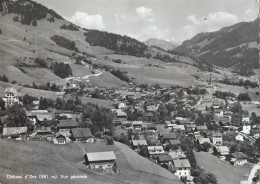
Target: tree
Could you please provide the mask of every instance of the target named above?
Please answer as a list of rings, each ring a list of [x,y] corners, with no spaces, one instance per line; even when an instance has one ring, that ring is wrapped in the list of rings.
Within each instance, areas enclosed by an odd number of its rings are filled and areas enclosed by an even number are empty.
[[[34,19],[32,22],[32,26],[36,27],[37,25],[37,21]]]
[[[143,145],[140,146],[140,150],[139,154],[144,157],[149,157],[149,153],[147,147]]]
[[[111,137],[107,137],[106,142],[107,140],[107,145],[114,145],[114,142],[112,138]]]
[[[0,99],[0,108],[1,110],[5,110],[5,103],[1,97]]]
[[[9,108],[7,113],[8,115],[8,117],[7,126],[11,125],[10,126],[22,127],[27,126],[29,128],[33,127],[32,126],[31,122],[28,120],[26,115],[25,111],[22,106],[18,104],[15,104]]]
[[[41,97],[39,103],[39,109],[42,110],[46,110],[48,107],[48,103],[46,98]]]

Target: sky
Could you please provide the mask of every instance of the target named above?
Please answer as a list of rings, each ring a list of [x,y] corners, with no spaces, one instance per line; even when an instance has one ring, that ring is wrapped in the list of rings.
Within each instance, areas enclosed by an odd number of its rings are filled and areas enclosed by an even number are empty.
[[[192,37],[201,32],[211,32],[216,31],[224,27],[229,26],[244,21],[252,21],[256,19],[258,14],[258,0],[34,0],[40,3],[55,11],[66,19],[81,27],[89,29],[94,29],[111,32],[132,37],[140,41],[144,41],[150,38],[155,38],[176,43],[180,43]]]

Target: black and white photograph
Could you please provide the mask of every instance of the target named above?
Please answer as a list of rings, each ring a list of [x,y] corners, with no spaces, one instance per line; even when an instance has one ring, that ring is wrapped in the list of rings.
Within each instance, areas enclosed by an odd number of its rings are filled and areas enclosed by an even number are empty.
[[[0,184],[260,184],[260,20],[260,0],[0,0]]]

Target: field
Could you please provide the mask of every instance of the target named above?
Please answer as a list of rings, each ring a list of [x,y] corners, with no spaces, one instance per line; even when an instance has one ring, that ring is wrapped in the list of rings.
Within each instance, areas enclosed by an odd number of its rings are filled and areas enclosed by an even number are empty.
[[[98,142],[95,144],[82,144],[87,152],[106,151],[112,150],[116,153],[117,163],[119,169],[121,173],[117,177],[123,180],[128,183],[132,183],[139,184],[146,183],[175,184],[179,184],[181,183],[174,174],[171,173],[167,170],[159,166],[151,161],[147,159],[142,157],[135,152],[127,146],[119,142],[115,142],[115,145],[110,146],[105,144],[106,143]]]
[[[252,167],[240,166],[233,166],[228,163],[229,162],[222,161],[217,157],[209,153],[205,152],[194,152],[197,162],[197,164],[206,170],[206,172],[210,172],[214,174],[220,184],[239,184],[241,180],[242,181],[247,179],[246,173],[250,171]]]
[[[8,183],[17,184],[28,184],[26,183],[35,184],[57,183],[68,184],[75,183],[79,184],[83,183],[120,184],[146,184],[144,183],[180,184],[180,181],[172,174],[148,160],[141,157],[125,146],[116,145],[114,146],[109,146],[101,142],[90,144],[83,144],[87,151],[92,152],[98,151],[113,150],[116,154],[118,166],[122,174],[107,175],[87,169],[83,163],[84,159],[84,152],[78,144],[74,143],[63,145],[55,145],[48,142],[26,141],[28,142],[5,140],[0,139],[0,160],[1,166],[0,179],[1,183],[8,184]],[[49,175],[49,179],[25,179],[21,180],[7,179],[7,174],[12,175],[22,175],[24,178],[26,174],[39,177],[39,174],[44,174]],[[88,179],[61,179],[59,175],[68,175],[69,177],[72,175],[87,175]],[[56,174],[59,179],[51,179],[50,176]],[[131,154],[135,156],[134,158],[128,158]],[[131,165],[138,164],[140,168]],[[159,171],[155,174],[154,174],[157,170]]]

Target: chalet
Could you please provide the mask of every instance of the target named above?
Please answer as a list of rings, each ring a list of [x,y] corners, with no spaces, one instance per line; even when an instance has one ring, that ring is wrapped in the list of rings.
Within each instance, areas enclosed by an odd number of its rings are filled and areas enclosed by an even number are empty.
[[[158,110],[159,106],[159,104],[155,105],[151,105],[147,106],[147,111],[150,112],[156,112]]]
[[[175,169],[174,170],[176,171],[175,175],[180,178],[183,177],[185,177],[190,176],[191,172],[191,167],[190,163],[188,159],[179,159],[177,160],[173,160],[173,164]]]
[[[206,125],[198,125],[196,128],[196,130],[202,133],[203,132],[207,131],[208,129]]]
[[[178,146],[182,144],[181,143],[180,140],[170,140],[168,141],[170,145],[174,146]]]
[[[62,133],[58,132],[54,137],[53,139],[53,143],[56,144],[66,144],[67,143],[67,139],[65,135]]]
[[[220,156],[227,156],[231,153],[229,153],[229,148],[226,146],[216,146],[214,150],[215,154],[219,155]]]
[[[258,139],[260,136],[260,129],[253,129],[251,130],[252,136],[256,139]]]
[[[132,124],[134,130],[142,130],[142,128],[143,122],[141,121],[133,121]]]
[[[146,127],[147,131],[150,132],[154,133],[157,132],[157,128],[156,124],[147,124]]]
[[[164,150],[162,146],[147,146],[148,151],[150,156],[150,158],[155,158],[160,155],[164,155],[165,154]]]
[[[250,134],[251,132],[251,124],[247,122],[245,123],[244,123],[242,127],[243,127],[242,130],[243,133],[246,134]]]
[[[198,145],[199,144],[210,143],[211,145],[210,139],[209,138],[199,137],[197,140]]]
[[[168,140],[173,140],[177,139],[177,135],[174,133],[170,134],[162,134],[162,136],[160,138],[161,142],[163,142],[164,143],[170,141]]]
[[[157,158],[157,163],[160,164],[164,164],[169,165],[173,163],[173,160],[171,156],[169,155],[159,155]]]
[[[212,139],[212,144],[213,144],[217,146],[221,146],[223,141],[223,137],[221,133],[217,132],[215,132],[212,134],[211,141]]]
[[[49,136],[53,134],[53,132],[50,127],[38,127],[36,130],[36,135],[39,136]]]
[[[78,122],[75,120],[59,120],[59,124],[57,124],[57,129],[59,132],[63,132],[67,133],[67,135],[69,134],[70,130],[71,130],[78,127]]]
[[[187,131],[192,132],[196,130],[196,124],[189,124],[185,125]]]
[[[152,121],[153,117],[154,119],[154,114],[151,112],[145,112],[142,114],[143,120],[144,121]]]
[[[64,98],[65,96],[65,92],[56,92],[55,97],[58,98]]]
[[[37,123],[41,123],[46,121],[50,121],[54,119],[54,117],[50,114],[39,114],[41,115],[36,115],[37,121]]]
[[[127,118],[127,114],[120,109],[115,109],[113,110],[112,110],[115,114],[117,118]]]
[[[232,153],[231,156],[231,163],[233,163],[235,165],[242,165],[246,163],[247,163],[247,157],[248,159],[247,155],[243,154],[245,153],[239,152],[234,152],[236,153]]]
[[[102,170],[113,169],[113,168],[115,165],[116,161],[116,157],[113,151],[107,151],[105,152],[98,152],[86,153],[84,156],[85,160],[85,164],[91,169],[96,170]]]
[[[12,138],[17,138],[21,140],[26,140],[27,138],[27,127],[5,127],[4,126],[3,131],[2,137],[5,138],[3,137]]]
[[[148,145],[146,140],[131,140],[131,144],[133,149],[138,149],[140,145],[141,146],[147,146]]]
[[[39,100],[35,101],[33,101],[33,106],[35,110],[38,110],[39,108]]]
[[[174,160],[186,158],[186,156],[184,152],[180,149],[176,150],[171,150],[168,152],[168,156],[169,154],[172,158]]]
[[[217,116],[223,116],[224,114],[223,110],[221,109],[214,109],[214,114]]]
[[[75,128],[71,130],[71,135],[73,141],[74,139],[77,143],[79,141],[94,142],[93,136],[89,128]]]

